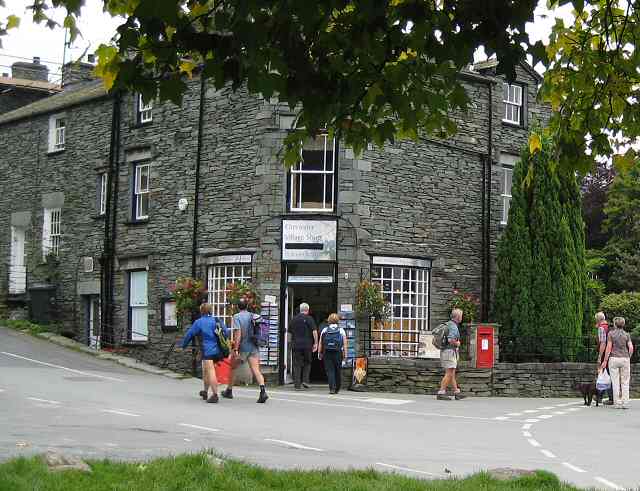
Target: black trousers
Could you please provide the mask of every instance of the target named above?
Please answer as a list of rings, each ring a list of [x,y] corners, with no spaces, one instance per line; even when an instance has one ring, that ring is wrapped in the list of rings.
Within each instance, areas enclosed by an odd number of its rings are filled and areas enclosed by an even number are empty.
[[[342,357],[342,351],[325,351],[323,356],[324,364],[330,390],[338,392],[341,388],[341,379]]]
[[[309,383],[310,379],[311,366],[312,362],[312,348],[300,350],[296,349],[293,350],[293,375],[295,387],[301,387],[302,382]]]

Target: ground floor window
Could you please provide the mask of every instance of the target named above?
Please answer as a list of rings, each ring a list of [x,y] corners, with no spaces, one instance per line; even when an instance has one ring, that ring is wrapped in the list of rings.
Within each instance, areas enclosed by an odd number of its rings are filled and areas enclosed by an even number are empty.
[[[208,272],[208,301],[213,305],[213,314],[223,320],[227,326],[231,327],[232,312],[227,300],[228,288],[228,284],[239,282],[251,282],[251,263],[244,264],[218,264],[210,266]]]
[[[148,341],[148,275],[147,271],[131,271],[129,274],[129,315],[130,341]]]
[[[419,343],[419,333],[429,329],[429,313],[430,273],[431,261],[427,260],[407,258],[385,257],[373,257],[371,272],[371,280],[375,283],[381,285],[384,297],[391,304],[391,315],[388,320],[371,326],[371,355],[377,355],[408,357],[417,356]]]

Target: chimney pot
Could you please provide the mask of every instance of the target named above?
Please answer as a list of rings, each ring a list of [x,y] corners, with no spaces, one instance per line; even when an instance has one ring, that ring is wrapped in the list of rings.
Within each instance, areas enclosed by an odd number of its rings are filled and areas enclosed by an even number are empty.
[[[87,61],[90,63],[95,63],[95,54],[88,54],[87,57]]]
[[[40,57],[38,56],[34,56],[33,59],[33,63],[35,64],[39,64],[40,62]]]

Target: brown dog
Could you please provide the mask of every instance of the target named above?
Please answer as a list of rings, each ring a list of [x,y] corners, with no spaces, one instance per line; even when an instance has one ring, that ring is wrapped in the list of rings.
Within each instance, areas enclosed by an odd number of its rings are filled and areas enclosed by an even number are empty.
[[[599,404],[602,400],[603,393],[604,391],[597,390],[595,382],[589,383],[576,383],[574,388],[580,392],[584,399],[584,405],[591,406],[592,401],[595,397],[596,406],[599,406]]]

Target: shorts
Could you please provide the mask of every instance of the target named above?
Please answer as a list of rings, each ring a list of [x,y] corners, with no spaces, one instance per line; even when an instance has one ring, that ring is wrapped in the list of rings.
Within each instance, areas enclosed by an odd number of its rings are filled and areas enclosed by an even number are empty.
[[[458,354],[456,350],[452,349],[445,349],[440,351],[440,359],[442,368],[447,369],[453,369],[457,368]]]
[[[239,352],[238,357],[243,363],[249,361],[247,360],[251,357],[259,357],[260,354],[259,351],[251,351],[249,352]]]
[[[202,357],[202,361],[212,361],[215,363],[217,363],[223,360],[224,358],[221,353],[216,355],[208,356],[204,356]]]

